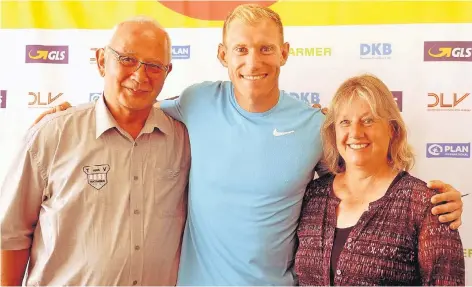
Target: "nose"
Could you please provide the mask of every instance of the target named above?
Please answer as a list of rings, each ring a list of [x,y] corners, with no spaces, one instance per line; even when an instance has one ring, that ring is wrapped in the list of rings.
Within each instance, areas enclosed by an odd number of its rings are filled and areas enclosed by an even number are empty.
[[[349,132],[349,136],[352,138],[359,139],[357,138],[362,138],[364,133],[362,125],[359,123],[352,123],[350,126]]]
[[[261,60],[261,55],[254,49],[252,49],[248,54],[246,58],[246,65],[251,68],[254,69],[259,67]]]
[[[146,68],[145,65],[140,63],[137,68],[133,73],[131,77],[134,80],[139,83],[141,83],[149,81],[149,78],[146,72]]]

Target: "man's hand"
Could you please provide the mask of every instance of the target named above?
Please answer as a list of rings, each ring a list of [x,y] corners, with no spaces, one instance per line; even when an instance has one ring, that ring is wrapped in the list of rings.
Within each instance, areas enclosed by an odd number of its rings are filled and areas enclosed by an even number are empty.
[[[461,193],[454,188],[450,185],[438,180],[431,180],[427,185],[429,188],[438,190],[441,193],[436,195],[431,198],[431,202],[434,204],[439,204],[432,209],[432,214],[439,215],[439,221],[444,223],[447,222],[451,222],[449,227],[454,230],[459,228],[462,224],[461,217],[463,209],[463,203],[461,197]]]
[[[69,102],[64,102],[60,104],[59,105],[47,110],[38,116],[35,121],[34,120],[33,126],[36,124],[47,115],[50,114],[57,113],[55,112],[63,111],[71,107],[72,107]]]
[[[313,104],[312,106],[313,108],[317,108],[321,109],[321,112],[325,115],[327,114],[328,110],[327,108],[321,108],[323,107],[319,104]]]

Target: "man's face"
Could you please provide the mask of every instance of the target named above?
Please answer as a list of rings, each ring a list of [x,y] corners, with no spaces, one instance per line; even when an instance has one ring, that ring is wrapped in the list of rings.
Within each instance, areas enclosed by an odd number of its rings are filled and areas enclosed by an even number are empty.
[[[220,45],[218,56],[223,65],[228,68],[228,73],[237,93],[246,97],[256,98],[270,96],[273,91],[278,91],[278,79],[280,72],[280,67],[284,65],[288,56],[289,47],[288,43],[282,44],[282,36],[277,26],[272,20],[264,19],[253,25],[246,23],[238,18],[229,23],[223,45]]]
[[[171,70],[167,38],[165,36],[165,32],[161,30],[149,23],[124,23],[117,30],[108,48],[97,51],[98,66],[105,80],[105,96],[107,101],[114,106],[118,106],[127,110],[136,111],[150,109],[158,96],[162,89],[167,75]],[[151,64],[151,66],[146,66],[139,63],[140,61]]]

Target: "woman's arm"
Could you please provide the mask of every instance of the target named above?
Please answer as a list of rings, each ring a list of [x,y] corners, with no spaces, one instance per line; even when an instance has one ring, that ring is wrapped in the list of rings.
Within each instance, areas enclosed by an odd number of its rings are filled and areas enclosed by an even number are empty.
[[[432,204],[428,204],[426,209],[420,226],[418,244],[418,254],[419,268],[421,273],[422,285],[447,286],[465,286],[465,268],[464,264],[463,247],[458,230],[451,230],[446,223],[440,223],[436,215],[431,214]]]

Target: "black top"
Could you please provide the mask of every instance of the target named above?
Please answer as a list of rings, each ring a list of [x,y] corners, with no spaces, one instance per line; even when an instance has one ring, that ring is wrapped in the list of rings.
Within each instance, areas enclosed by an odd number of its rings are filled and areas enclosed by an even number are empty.
[[[352,227],[344,228],[336,228],[335,231],[334,238],[334,242],[331,255],[330,281],[330,285],[333,286],[334,278],[338,259],[341,252],[344,248],[344,245],[350,233],[353,226]]]

